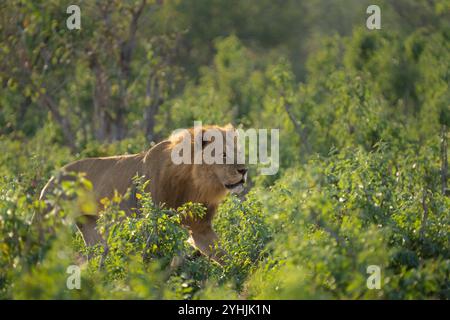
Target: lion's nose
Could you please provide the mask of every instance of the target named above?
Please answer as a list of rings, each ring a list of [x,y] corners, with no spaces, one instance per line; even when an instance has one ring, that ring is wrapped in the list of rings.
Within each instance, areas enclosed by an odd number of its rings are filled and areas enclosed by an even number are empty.
[[[243,169],[239,169],[237,170],[240,174],[245,175],[247,173],[248,169],[244,168]]]

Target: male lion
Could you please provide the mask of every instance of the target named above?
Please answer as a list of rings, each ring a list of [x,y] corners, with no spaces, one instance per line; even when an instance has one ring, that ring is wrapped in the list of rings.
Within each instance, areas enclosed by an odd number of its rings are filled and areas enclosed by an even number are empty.
[[[83,159],[70,163],[62,168],[62,179],[69,179],[69,175],[63,176],[67,172],[83,172],[92,183],[95,198],[101,209],[100,200],[106,197],[111,198],[116,190],[120,194],[124,194],[133,187],[133,179],[136,175],[145,177],[149,181],[146,191],[150,192],[153,203],[175,209],[187,202],[200,203],[206,207],[206,215],[201,219],[194,217],[182,217],[182,223],[188,230],[190,235],[189,243],[216,262],[223,264],[223,251],[214,249],[218,238],[212,227],[212,220],[218,206],[229,191],[240,192],[246,180],[247,172],[245,165],[232,161],[222,164],[195,164],[195,162],[175,164],[172,157],[173,149],[188,138],[192,153],[191,160],[204,151],[206,146],[215,139],[205,140],[205,134],[210,130],[214,130],[220,134],[225,142],[228,134],[235,134],[236,130],[230,125],[225,127],[213,126],[202,127],[201,131],[202,135],[200,151],[195,148],[196,131],[195,127],[173,135],[148,150],[138,154]],[[77,223],[87,246],[94,245],[103,241],[96,229],[96,225],[98,217],[98,215],[87,215]],[[129,214],[138,205],[135,196],[132,192],[130,198],[121,203],[122,209]],[[56,181],[53,176],[43,189],[39,198],[43,200]],[[227,158],[226,151],[230,150],[223,142],[223,150],[219,151],[223,155],[215,155]],[[234,153],[238,154],[236,135],[232,141]]]

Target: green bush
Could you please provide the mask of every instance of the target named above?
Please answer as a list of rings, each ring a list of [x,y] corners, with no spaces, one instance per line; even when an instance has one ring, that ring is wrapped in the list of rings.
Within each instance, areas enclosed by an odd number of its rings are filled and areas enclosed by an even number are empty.
[[[140,10],[141,1],[111,1],[105,8],[101,1],[83,1],[82,32],[68,31],[64,25],[66,1],[11,0],[1,4],[0,47],[0,299],[450,299],[449,259],[450,210],[448,160],[450,29],[447,0],[410,1],[382,1],[382,30],[367,30],[362,22],[367,1],[294,0],[290,1],[147,1]],[[75,226],[81,214],[93,214],[96,207],[89,192],[93,185],[80,175],[56,188],[45,201],[38,200],[43,186],[65,164],[83,158],[138,153],[167,137],[173,130],[193,125],[194,119],[210,125],[232,123],[240,128],[280,129],[280,170],[273,176],[257,176],[257,166],[250,168],[247,194],[227,197],[218,209],[213,225],[227,254],[222,268],[187,245],[188,231],[180,225],[182,215],[204,215],[204,206],[189,202],[177,209],[159,208],[143,190],[146,182],[139,177],[135,180],[139,206],[133,214],[126,216],[119,203],[130,194],[104,199],[98,226],[105,242],[88,248]],[[369,265],[381,268],[381,289],[368,289]],[[81,289],[69,289],[70,266],[80,266]]]

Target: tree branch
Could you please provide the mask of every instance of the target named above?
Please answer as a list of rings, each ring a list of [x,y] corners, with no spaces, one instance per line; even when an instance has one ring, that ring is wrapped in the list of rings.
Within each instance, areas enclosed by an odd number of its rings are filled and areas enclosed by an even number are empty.
[[[310,146],[308,140],[307,128],[303,128],[303,127],[300,121],[298,121],[292,111],[292,106],[290,103],[286,102],[284,105],[286,111],[290,119],[294,126],[294,129],[297,134],[300,138],[301,142],[304,147],[304,152],[309,154],[310,150]]]

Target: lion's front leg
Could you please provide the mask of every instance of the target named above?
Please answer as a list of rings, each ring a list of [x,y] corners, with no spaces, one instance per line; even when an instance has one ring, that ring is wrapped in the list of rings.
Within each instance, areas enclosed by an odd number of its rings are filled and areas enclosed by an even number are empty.
[[[190,230],[190,237],[188,241],[193,247],[197,249],[209,258],[223,266],[224,264],[224,259],[226,252],[218,247],[218,239],[217,234],[213,231],[212,226],[209,225]]]

